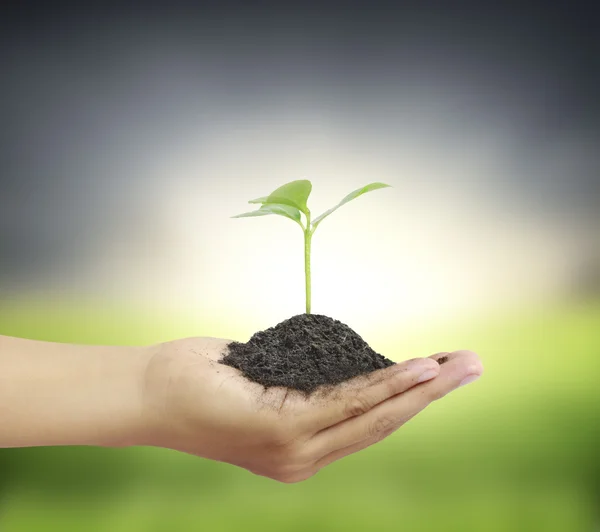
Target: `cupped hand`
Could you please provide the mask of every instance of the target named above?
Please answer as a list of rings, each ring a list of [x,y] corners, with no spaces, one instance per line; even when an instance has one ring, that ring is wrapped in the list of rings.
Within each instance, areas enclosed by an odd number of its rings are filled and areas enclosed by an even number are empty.
[[[297,482],[308,478],[330,463],[374,444],[392,433],[434,401],[480,376],[484,370],[477,355],[469,351],[458,351],[409,360],[327,389],[319,390],[309,396],[284,388],[265,388],[246,379],[238,370],[219,363],[229,341],[215,338],[191,338],[158,345],[147,367],[145,378],[144,409],[148,427],[145,444],[168,448],[237,465],[257,474],[284,482]],[[436,360],[447,355],[447,361],[441,366]]]

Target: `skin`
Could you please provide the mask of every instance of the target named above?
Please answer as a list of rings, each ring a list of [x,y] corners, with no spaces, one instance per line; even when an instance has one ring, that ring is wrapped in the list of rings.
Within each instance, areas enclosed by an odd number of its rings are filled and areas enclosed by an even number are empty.
[[[145,347],[87,346],[43,342],[0,336],[0,447],[21,447],[59,445],[90,445],[116,447],[139,445],[163,447],[240,466],[256,474],[289,483],[307,479],[329,464],[378,442],[392,433],[434,401],[480,376],[484,369],[477,355],[467,350],[409,360],[308,396],[282,388],[265,389],[247,380],[236,369],[217,363],[230,340],[211,338],[191,338]],[[440,366],[435,359],[447,355],[448,361]]]

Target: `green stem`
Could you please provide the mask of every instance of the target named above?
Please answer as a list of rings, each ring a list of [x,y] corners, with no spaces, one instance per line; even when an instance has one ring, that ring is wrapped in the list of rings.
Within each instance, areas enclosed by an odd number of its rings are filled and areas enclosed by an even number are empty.
[[[304,232],[305,278],[306,306],[306,314],[311,314],[311,270],[310,266],[311,244],[312,233],[310,223],[310,214],[306,214],[307,222]]]

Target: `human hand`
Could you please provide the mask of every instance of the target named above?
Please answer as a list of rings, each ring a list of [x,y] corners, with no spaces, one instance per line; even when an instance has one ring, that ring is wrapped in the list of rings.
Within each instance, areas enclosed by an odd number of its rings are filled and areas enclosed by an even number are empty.
[[[218,363],[229,341],[215,338],[191,338],[157,345],[145,372],[144,398],[145,444],[168,448],[240,466],[254,473],[288,483],[305,480],[330,463],[374,444],[392,433],[434,401],[481,375],[484,370],[477,354],[467,351],[438,354],[428,358],[412,359],[352,380],[327,390],[318,391],[307,397],[301,393],[283,388],[265,388],[244,378],[238,370]],[[448,361],[440,366],[436,359],[446,355]]]

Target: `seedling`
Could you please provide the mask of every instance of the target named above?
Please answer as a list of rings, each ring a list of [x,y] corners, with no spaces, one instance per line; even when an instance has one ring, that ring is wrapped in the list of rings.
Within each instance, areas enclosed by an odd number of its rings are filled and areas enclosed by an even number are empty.
[[[252,204],[262,204],[258,210],[244,213],[233,217],[234,218],[263,216],[274,214],[286,217],[297,223],[302,229],[304,237],[305,279],[306,305],[306,314],[311,314],[311,245],[312,235],[323,220],[339,208],[350,201],[368,192],[391,186],[386,184],[377,182],[369,184],[352,192],[343,198],[340,202],[311,221],[311,213],[307,205],[307,201],[312,189],[312,183],[307,180],[296,180],[279,187],[269,195],[248,202]],[[301,215],[304,214],[304,224]]]

